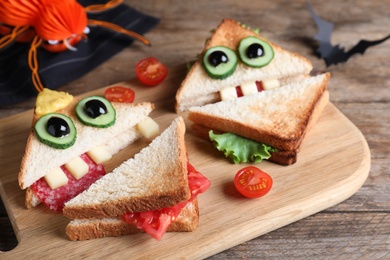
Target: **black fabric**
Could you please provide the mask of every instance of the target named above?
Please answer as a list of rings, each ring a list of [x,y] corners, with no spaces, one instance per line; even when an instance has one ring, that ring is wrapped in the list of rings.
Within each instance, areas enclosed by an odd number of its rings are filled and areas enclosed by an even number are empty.
[[[67,51],[59,53],[52,53],[40,48],[38,50],[39,73],[42,83],[46,88],[55,89],[68,83],[80,77],[93,69],[134,42],[134,40],[121,34],[109,30],[94,26],[92,27],[87,40],[83,40],[76,46],[77,51]],[[37,94],[31,79],[31,71],[28,65],[28,51],[31,45],[27,43],[18,43],[16,42],[0,51],[0,105],[4,106],[19,102]],[[142,13],[126,5],[122,4],[114,8],[95,14],[88,14],[88,18],[111,22],[136,32],[140,34],[144,34],[158,24],[159,19]],[[103,3],[107,1],[80,0],[79,2],[84,6],[99,3]]]

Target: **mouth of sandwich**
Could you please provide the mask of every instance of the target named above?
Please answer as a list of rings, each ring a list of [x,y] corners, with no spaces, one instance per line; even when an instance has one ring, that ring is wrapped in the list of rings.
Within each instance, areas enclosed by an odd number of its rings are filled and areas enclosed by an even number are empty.
[[[266,90],[274,89],[280,87],[280,83],[278,79],[272,79],[274,80],[262,81],[254,81],[242,83],[241,85],[237,86],[226,87],[220,90],[219,92],[220,98],[222,101],[235,99],[238,98],[245,96],[251,95]]]
[[[41,202],[54,211],[61,211],[66,201],[76,196],[88,188],[92,184],[107,173],[103,164],[109,161],[114,156],[102,147],[104,146],[98,146],[85,153],[74,158],[67,163],[59,167],[53,169],[43,177],[30,186],[32,190],[39,200]]]
[[[108,163],[114,155],[124,148],[128,146],[135,140],[141,137],[151,141],[159,132],[159,126],[153,119],[147,116],[141,121],[125,135],[116,136],[116,142],[112,142],[96,146],[88,151],[80,155],[75,157],[63,165],[53,168],[44,176],[30,186],[32,190],[38,199],[52,210],[61,211],[65,203],[69,200],[85,190],[92,184],[106,174],[106,170],[104,165]]]
[[[259,80],[256,80],[244,82],[237,86],[229,86],[222,88],[219,92],[219,101],[232,100],[238,98],[255,94],[259,92],[270,90],[282,87],[290,83],[298,81],[305,77],[304,75],[297,75],[297,76],[282,78],[275,78]]]

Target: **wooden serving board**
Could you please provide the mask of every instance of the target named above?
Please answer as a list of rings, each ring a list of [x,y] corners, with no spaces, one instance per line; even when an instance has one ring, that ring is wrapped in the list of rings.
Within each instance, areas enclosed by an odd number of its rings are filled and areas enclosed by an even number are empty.
[[[32,110],[0,120],[0,181],[0,192],[18,239],[18,246],[11,251],[0,253],[1,259],[19,259],[27,255],[33,259],[53,257],[70,258],[100,258],[119,257],[123,259],[146,258],[174,258],[195,259],[204,258],[301,219],[339,203],[351,196],[362,186],[368,175],[370,167],[370,153],[366,141],[361,133],[333,104],[329,104],[314,127],[307,135],[301,147],[297,163],[290,166],[282,166],[265,162],[256,165],[274,178],[274,186],[266,196],[258,199],[247,199],[238,194],[233,185],[234,174],[246,165],[235,165],[231,163],[207,141],[198,138],[192,134],[186,113],[180,114],[186,120],[187,128],[186,140],[188,148],[190,161],[197,169],[211,180],[211,188],[199,197],[200,213],[199,227],[191,233],[167,233],[161,241],[156,241],[145,234],[85,241],[69,241],[65,234],[65,228],[69,220],[59,213],[54,213],[42,205],[28,211],[24,205],[24,191],[20,190],[17,181],[19,168],[31,122]],[[181,69],[170,71],[167,79],[159,86],[152,88],[144,88],[137,80],[121,83],[134,89],[136,93],[136,102],[151,101],[155,103],[156,108],[151,115],[160,125],[161,130],[165,129],[177,115],[174,111],[174,95],[186,72]],[[145,140],[140,140],[115,156],[106,168],[111,169],[127,158],[132,156],[148,144]],[[100,89],[84,95],[102,94],[104,89]]]

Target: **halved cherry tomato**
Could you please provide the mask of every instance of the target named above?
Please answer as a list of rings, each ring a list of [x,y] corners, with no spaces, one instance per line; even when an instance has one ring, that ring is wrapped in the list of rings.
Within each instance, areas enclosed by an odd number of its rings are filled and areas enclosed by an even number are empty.
[[[163,64],[157,59],[153,57],[143,59],[136,64],[136,75],[139,80],[144,84],[148,86],[155,86],[162,82],[165,78],[167,75],[168,71],[167,67]]]
[[[104,94],[106,99],[112,102],[119,102],[132,103],[134,100],[135,96],[135,92],[130,88],[122,86],[113,86],[106,89]]]
[[[238,171],[234,179],[234,184],[237,190],[244,196],[250,198],[257,198],[263,196],[269,192],[272,186],[273,182],[271,176],[259,169],[253,166],[248,166]]]

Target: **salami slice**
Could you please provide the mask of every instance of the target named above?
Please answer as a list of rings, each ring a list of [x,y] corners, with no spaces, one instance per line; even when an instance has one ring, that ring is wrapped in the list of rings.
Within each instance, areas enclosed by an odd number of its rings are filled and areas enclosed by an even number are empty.
[[[86,154],[82,154],[80,157],[88,164],[89,168],[89,172],[77,181],[68,170],[64,166],[60,166],[68,178],[68,184],[53,190],[50,188],[46,181],[43,177],[34,183],[31,188],[35,193],[40,200],[51,209],[57,211],[61,211],[65,203],[80,193],[85,190],[93,183],[100,178],[106,174],[103,164],[97,164]]]

